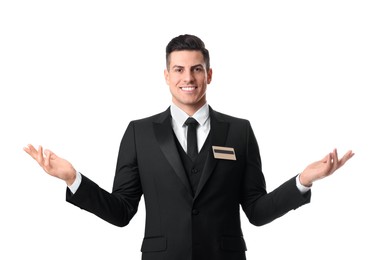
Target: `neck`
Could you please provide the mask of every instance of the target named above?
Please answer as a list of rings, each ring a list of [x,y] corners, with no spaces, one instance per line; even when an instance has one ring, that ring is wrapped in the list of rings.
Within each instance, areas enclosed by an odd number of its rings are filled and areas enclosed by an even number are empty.
[[[188,105],[178,104],[174,102],[173,103],[182,110],[189,116],[193,116],[202,106],[206,104],[206,101],[195,105]]]

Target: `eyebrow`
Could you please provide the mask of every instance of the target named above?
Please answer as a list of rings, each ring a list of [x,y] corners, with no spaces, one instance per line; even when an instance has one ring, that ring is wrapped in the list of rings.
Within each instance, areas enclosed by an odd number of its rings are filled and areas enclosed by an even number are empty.
[[[203,65],[201,64],[197,64],[190,67],[192,69],[200,66],[201,67],[203,68]],[[184,68],[184,66],[178,65],[173,65],[172,68]]]

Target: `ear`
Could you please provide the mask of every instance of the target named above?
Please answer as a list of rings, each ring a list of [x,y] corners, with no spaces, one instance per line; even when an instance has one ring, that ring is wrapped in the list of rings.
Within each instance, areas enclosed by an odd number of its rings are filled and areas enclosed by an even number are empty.
[[[210,84],[212,79],[212,70],[210,67],[207,73],[207,84]]]
[[[169,73],[167,69],[164,69],[164,77],[167,84],[169,85]]]

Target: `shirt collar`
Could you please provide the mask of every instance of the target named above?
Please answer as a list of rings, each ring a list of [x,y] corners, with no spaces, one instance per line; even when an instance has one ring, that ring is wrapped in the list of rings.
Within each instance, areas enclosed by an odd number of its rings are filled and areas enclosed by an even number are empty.
[[[179,107],[172,103],[170,107],[171,116],[178,125],[183,126],[184,126],[184,122],[186,121],[189,116],[182,110]],[[206,103],[198,110],[196,112],[192,117],[197,120],[200,126],[204,125],[207,121],[209,117],[209,107],[207,103]]]

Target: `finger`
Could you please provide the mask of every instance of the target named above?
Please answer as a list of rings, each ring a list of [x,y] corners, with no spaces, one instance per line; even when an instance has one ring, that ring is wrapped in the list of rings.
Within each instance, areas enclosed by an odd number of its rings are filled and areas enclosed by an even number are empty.
[[[37,153],[36,159],[40,166],[43,167],[44,165],[43,158],[42,147],[43,146],[39,145]]]
[[[57,158],[56,154],[50,150],[48,149],[44,150],[48,153],[50,153],[51,159],[53,160]]]
[[[23,147],[23,150],[31,156],[33,155],[31,154],[32,152],[28,146],[24,146],[26,147]]]
[[[30,151],[30,147],[29,149],[30,144],[29,144],[25,146],[24,145],[23,150],[27,152]]]
[[[332,166],[332,156],[330,152],[325,158],[327,158],[322,162],[326,164],[326,167],[325,168],[327,173],[331,168]]]
[[[52,155],[50,151],[49,150],[45,150],[44,152],[45,154],[44,165],[46,168],[50,168],[50,164],[51,156]]]
[[[345,164],[348,160],[354,156],[354,153],[350,150],[341,158],[340,163],[340,167]]]
[[[331,173],[337,170],[339,166],[339,162],[338,157],[337,149],[334,149],[332,155],[332,166]]]
[[[36,155],[37,151],[31,144],[28,144],[27,146],[23,148],[25,152],[29,154],[29,155],[35,159],[36,159]]]
[[[337,162],[338,160],[338,153],[336,147],[333,151],[334,157],[336,160]]]
[[[321,160],[322,163],[326,163],[329,162],[330,158],[330,156],[329,155],[331,154],[328,154]]]

